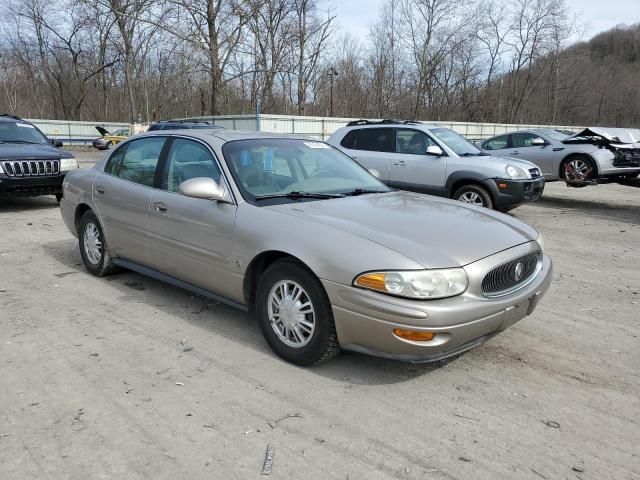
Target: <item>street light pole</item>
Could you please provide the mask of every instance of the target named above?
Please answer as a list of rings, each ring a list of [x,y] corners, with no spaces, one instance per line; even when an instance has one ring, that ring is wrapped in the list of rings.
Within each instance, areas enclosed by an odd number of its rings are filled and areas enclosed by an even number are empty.
[[[334,77],[338,75],[338,71],[332,66],[331,66],[327,74],[328,75],[330,76],[330,117],[333,117],[334,112],[333,105],[333,87]]]

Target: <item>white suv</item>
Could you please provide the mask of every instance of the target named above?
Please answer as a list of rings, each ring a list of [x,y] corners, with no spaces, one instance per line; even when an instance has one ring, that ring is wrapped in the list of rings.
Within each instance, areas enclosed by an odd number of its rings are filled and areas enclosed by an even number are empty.
[[[329,143],[340,149],[366,168],[376,171],[376,175],[391,187],[452,198],[465,202],[504,211],[514,208],[519,205],[537,200],[543,193],[545,183],[539,168],[530,162],[518,159],[493,157],[483,152],[457,133],[447,128],[415,122],[388,120],[379,121],[357,120],[338,130],[328,139]]]

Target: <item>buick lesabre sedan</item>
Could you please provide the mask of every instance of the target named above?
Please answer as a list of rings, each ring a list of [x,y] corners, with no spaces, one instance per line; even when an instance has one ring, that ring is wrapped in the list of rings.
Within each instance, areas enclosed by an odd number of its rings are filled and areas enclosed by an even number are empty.
[[[551,284],[552,263],[543,251],[543,240],[533,228],[506,215],[448,199],[391,190],[361,166],[330,145],[308,138],[212,130],[146,132],[122,143],[93,168],[71,172],[66,178],[60,212],[70,231],[79,238],[80,252],[88,272],[101,277],[121,266],[254,313],[268,344],[280,357],[299,365],[311,365],[333,358],[341,348],[408,361],[435,361],[475,347],[531,313]]]

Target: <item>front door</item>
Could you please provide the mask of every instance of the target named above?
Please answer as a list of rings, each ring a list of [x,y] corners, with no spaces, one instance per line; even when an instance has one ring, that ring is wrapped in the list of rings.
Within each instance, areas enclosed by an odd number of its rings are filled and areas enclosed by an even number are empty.
[[[127,259],[144,265],[148,264],[149,256],[148,243],[149,209],[157,165],[166,139],[162,137],[149,137],[129,142],[120,147],[111,155],[104,171],[98,174],[93,184],[93,197],[107,241],[112,256]]]
[[[400,128],[397,132],[396,139],[396,153],[391,154],[390,185],[400,189],[441,195],[444,191],[446,172],[446,156],[426,155],[428,146],[439,146],[436,142],[424,132],[408,128],[404,129]]]
[[[538,166],[541,170],[544,176],[549,176],[553,174],[553,159],[554,157],[553,148],[548,141],[537,135],[529,132],[518,132],[511,135],[511,149],[508,156],[529,161]],[[532,143],[536,138],[545,142],[543,145],[535,145]]]
[[[237,293],[237,283],[229,280],[231,276],[237,276],[231,259],[236,209],[235,204],[186,197],[178,193],[180,183],[191,178],[209,177],[220,183],[225,184],[221,171],[211,150],[205,145],[195,140],[177,137],[172,139],[158,184],[159,188],[153,191],[150,202],[149,241],[152,255],[151,268],[199,287],[230,297]]]

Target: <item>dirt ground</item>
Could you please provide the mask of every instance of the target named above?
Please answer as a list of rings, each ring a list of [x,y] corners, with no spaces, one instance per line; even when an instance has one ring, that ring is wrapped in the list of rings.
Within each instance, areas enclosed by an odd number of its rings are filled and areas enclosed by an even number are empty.
[[[273,356],[252,319],[245,314],[131,272],[97,279],[83,270],[76,241],[63,225],[52,197],[0,202],[0,479],[260,479],[267,445],[273,449],[272,479],[640,479],[640,189],[613,185],[574,189],[550,183],[542,201],[516,209],[513,214],[541,230],[556,268],[555,283],[534,314],[478,348],[448,362],[414,365],[347,353],[324,365],[303,370]]]

